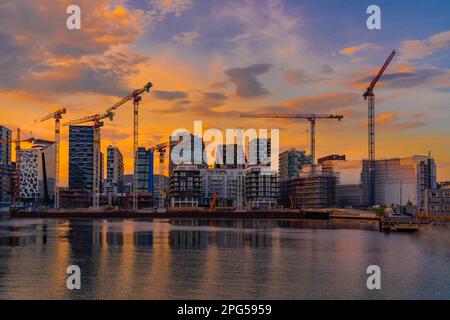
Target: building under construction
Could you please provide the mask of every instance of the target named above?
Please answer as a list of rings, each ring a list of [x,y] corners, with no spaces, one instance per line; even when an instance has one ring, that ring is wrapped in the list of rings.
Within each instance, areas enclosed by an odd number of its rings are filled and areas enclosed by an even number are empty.
[[[327,208],[335,206],[336,200],[336,185],[337,179],[334,174],[327,172],[320,171],[316,168],[315,173],[309,172],[301,172],[298,177],[291,178],[280,182],[280,202],[284,207],[301,209],[320,208]]]

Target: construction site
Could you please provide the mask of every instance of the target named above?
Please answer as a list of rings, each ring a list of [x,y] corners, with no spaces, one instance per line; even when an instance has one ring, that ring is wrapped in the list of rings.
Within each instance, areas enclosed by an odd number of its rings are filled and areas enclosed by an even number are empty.
[[[375,87],[396,54],[393,50],[361,96],[368,102],[367,134],[368,148],[367,160],[359,161],[360,181],[346,183],[343,173],[348,165],[344,156],[329,156],[316,161],[317,125],[328,120],[344,121],[344,116],[339,114],[242,113],[239,117],[250,119],[276,119],[307,120],[310,126],[310,146],[309,155],[302,154],[302,165],[291,170],[291,156],[301,155],[294,149],[279,172],[294,172],[284,176],[263,169],[260,163],[239,166],[236,160],[233,165],[210,167],[205,163],[195,166],[182,164],[175,167],[169,158],[169,171],[166,167],[167,155],[172,153],[174,142],[163,142],[146,149],[139,145],[139,106],[145,93],[151,94],[152,82],[136,90],[102,112],[61,123],[68,110],[62,108],[41,118],[41,123],[54,119],[54,142],[32,137],[23,138],[19,128],[14,139],[2,140],[5,145],[13,143],[15,147],[16,161],[11,168],[11,211],[16,217],[27,213],[43,216],[97,215],[106,216],[146,216],[163,213],[181,215],[193,213],[211,215],[246,213],[245,218],[253,212],[256,217],[291,217],[296,218],[314,215],[329,218],[332,211],[326,210],[340,206],[371,210],[375,205],[396,204],[401,206],[408,201],[422,211],[427,209],[426,196],[429,190],[436,188],[435,165],[430,156],[412,158],[408,165],[412,168],[420,167],[423,178],[420,182],[421,190],[414,189],[416,171],[408,169],[404,162],[380,162],[376,159],[375,104]],[[133,106],[133,172],[127,191],[124,187],[123,158],[117,146],[115,160],[108,159],[108,179],[105,183],[104,155],[101,151],[101,129],[106,123],[114,120],[116,110],[130,102]],[[69,188],[60,186],[60,160],[61,126],[69,129]],[[258,139],[255,150],[267,149],[270,155],[270,139]],[[20,143],[31,143],[36,153],[23,150]],[[153,158],[157,155],[159,171],[158,180],[154,172]],[[396,178],[387,181],[392,174],[402,175],[398,188]],[[24,186],[27,179],[32,180],[27,194]],[[391,164],[390,174],[385,174],[388,170],[382,163]],[[393,197],[385,197],[387,188],[391,188],[388,193]],[[50,145],[53,149],[51,153],[45,152]],[[231,148],[237,154],[238,144]],[[91,160],[87,166],[85,161],[88,156]],[[222,157],[227,152],[224,144]]]

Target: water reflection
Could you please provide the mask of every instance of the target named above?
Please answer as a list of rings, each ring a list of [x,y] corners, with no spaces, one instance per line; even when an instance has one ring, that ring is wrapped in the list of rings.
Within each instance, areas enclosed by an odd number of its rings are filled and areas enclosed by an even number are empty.
[[[166,299],[171,298],[189,299],[194,298],[276,298],[414,298],[450,297],[450,254],[448,250],[450,243],[450,233],[447,228],[430,226],[427,230],[415,235],[385,234],[378,232],[376,223],[340,220],[202,220],[176,219],[171,221],[155,220],[42,220],[0,220],[0,298],[49,298],[53,299],[130,298]],[[383,290],[379,292],[368,292],[364,284],[366,279],[365,268],[371,264],[381,265],[383,272]],[[66,269],[69,264],[79,265],[82,271],[82,291],[70,291],[65,288]]]

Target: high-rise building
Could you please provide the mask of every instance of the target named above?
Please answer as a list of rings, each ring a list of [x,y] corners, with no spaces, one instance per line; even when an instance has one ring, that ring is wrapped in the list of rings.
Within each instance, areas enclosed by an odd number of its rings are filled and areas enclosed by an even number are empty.
[[[20,160],[20,177],[19,181],[20,185],[20,199],[25,202],[39,204],[50,204],[54,194],[54,187],[56,174],[55,167],[55,145],[53,142],[52,144],[35,146],[31,149],[22,149],[19,154]]]
[[[270,166],[271,162],[271,138],[257,138],[249,141],[248,156],[248,161],[249,165],[263,165]]]
[[[234,144],[230,144],[226,145],[218,145],[217,150],[215,164],[215,168],[244,168],[246,160],[245,157],[245,151],[242,145]]]
[[[217,206],[226,207],[232,207],[238,209],[242,209],[245,201],[244,197],[245,191],[245,173],[243,169],[226,168],[228,169],[201,169],[200,173],[202,180],[202,185],[200,201],[200,206],[209,206],[216,192],[218,195],[216,203]]]
[[[332,173],[320,171],[316,168],[313,175],[309,170],[302,171],[298,176],[280,182],[280,203],[286,207],[292,207],[299,209],[335,207],[336,197],[336,176]],[[312,166],[307,168],[312,171]]]
[[[375,168],[375,194],[376,204],[389,205],[394,204],[405,205],[409,202],[422,208],[426,207],[425,200],[425,194],[427,189],[435,189],[437,185],[436,182],[436,166],[434,160],[428,156],[413,155],[412,157],[377,160]],[[364,189],[363,191],[366,198],[369,190],[368,169],[368,161],[364,159],[362,177]]]
[[[436,189],[436,167],[433,159],[427,156],[413,156],[405,158],[381,159],[375,161],[375,192],[376,204],[385,205],[405,205],[409,202],[414,205],[424,208],[426,205],[425,199],[426,189]],[[369,164],[367,160],[343,160],[341,156],[341,160],[337,159],[329,159],[322,162],[323,171],[332,173],[337,177],[336,194],[336,205],[340,207],[348,207],[367,206],[369,203],[369,192],[370,188],[369,179]]]
[[[280,181],[286,180],[290,178],[297,177],[299,173],[302,169],[304,165],[310,165],[312,162],[311,157],[306,155],[305,151],[300,151],[293,149],[280,153],[279,158],[279,173]]]
[[[153,191],[153,175],[154,167],[153,169],[154,156],[153,152],[144,148],[145,147],[139,147],[137,151],[137,191],[139,194],[152,193]]]
[[[0,165],[4,164],[7,165],[11,162],[11,130],[6,127],[2,126],[0,126]]]
[[[15,163],[12,163],[8,164],[0,164],[0,208],[3,207],[9,207],[9,206],[11,202],[11,197],[13,185],[13,178],[15,167]]]
[[[179,165],[174,170],[169,179],[169,191],[170,207],[198,207],[202,189],[202,180],[198,166],[192,165]]]
[[[107,151],[107,193],[110,195],[116,196],[120,193],[123,193],[124,179],[124,169],[123,156],[118,147],[108,146]]]
[[[194,165],[199,167],[199,168],[208,166],[203,156],[204,155],[205,145],[203,141],[203,138],[189,134],[190,143],[190,147],[189,151],[190,153],[190,157],[183,154],[184,150],[180,148],[179,152],[177,154],[174,149],[178,144],[182,143],[184,136],[180,136],[178,140],[173,141],[174,137],[170,137],[169,144],[169,177],[175,168],[179,165]],[[176,156],[179,160],[174,162]]]
[[[251,208],[264,208],[276,206],[277,202],[279,187],[277,173],[269,169],[271,167],[264,166],[251,166],[245,170],[245,196],[247,205]]]
[[[104,153],[102,152],[100,152],[100,192],[101,194],[105,193],[106,189],[105,178],[105,160]]]
[[[11,130],[3,126],[0,126],[0,207],[5,207],[9,206],[11,198],[12,183],[14,168],[11,162]]]
[[[94,144],[94,126],[69,126],[69,189],[82,191],[93,192],[94,182],[94,169],[97,174],[95,178],[100,180],[101,172],[101,168],[96,166],[100,165],[94,160],[96,151]]]

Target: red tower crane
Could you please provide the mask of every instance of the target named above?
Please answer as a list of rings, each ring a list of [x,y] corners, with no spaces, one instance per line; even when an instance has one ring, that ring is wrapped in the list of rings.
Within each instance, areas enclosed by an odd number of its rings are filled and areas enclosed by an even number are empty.
[[[376,76],[372,80],[369,86],[363,94],[364,100],[368,100],[368,144],[369,170],[370,192],[370,204],[371,206],[375,205],[375,164],[376,166],[375,159],[376,154],[375,151],[375,123],[376,119],[375,108],[375,97],[374,90],[375,86],[396,54],[395,50],[393,50],[386,60]]]

